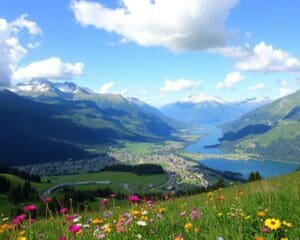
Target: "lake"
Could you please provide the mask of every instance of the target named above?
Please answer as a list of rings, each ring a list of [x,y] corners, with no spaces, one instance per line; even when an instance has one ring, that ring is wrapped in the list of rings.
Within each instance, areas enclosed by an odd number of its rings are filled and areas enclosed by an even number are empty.
[[[205,165],[213,169],[224,171],[238,172],[242,174],[243,178],[248,178],[249,174],[254,171],[258,171],[264,178],[268,178],[285,174],[290,173],[296,170],[300,165],[291,163],[278,162],[267,160],[262,161],[260,160],[230,160],[223,158],[217,158],[219,159],[211,158],[201,160],[201,164]],[[215,126],[211,125],[204,125],[200,131],[201,134],[205,134],[198,141],[191,145],[186,148],[187,151],[198,153],[211,154],[223,154],[222,150],[215,148],[205,148],[205,146],[210,145],[214,145],[219,143],[218,139],[222,136],[221,129]]]

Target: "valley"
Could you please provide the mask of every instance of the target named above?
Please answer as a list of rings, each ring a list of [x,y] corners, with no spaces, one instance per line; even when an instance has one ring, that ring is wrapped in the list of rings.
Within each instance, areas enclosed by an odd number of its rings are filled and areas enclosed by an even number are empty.
[[[8,163],[21,171],[41,175],[42,181],[33,185],[31,200],[51,197],[57,199],[71,197],[76,199],[80,208],[86,200],[88,208],[94,209],[97,196],[109,196],[109,193],[116,193],[121,200],[131,193],[155,196],[159,198],[165,194],[175,193],[179,195],[192,194],[220,186],[244,183],[251,172],[259,172],[263,178],[270,178],[295,171],[300,166],[296,163],[289,163],[287,159],[273,159],[281,162],[272,162],[264,155],[257,151],[249,151],[254,139],[261,146],[267,146],[280,136],[282,140],[288,140],[298,136],[297,130],[298,122],[294,120],[298,115],[297,109],[292,109],[279,121],[275,119],[273,124],[257,121],[255,126],[250,124],[235,127],[239,118],[231,123],[235,131],[227,132],[231,125],[222,121],[238,117],[241,112],[264,105],[253,112],[270,107],[267,100],[249,100],[238,103],[228,103],[215,98],[193,98],[188,108],[186,99],[183,107],[196,114],[203,111],[206,117],[212,110],[216,115],[210,124],[199,117],[200,123],[188,120],[183,122],[181,118],[172,114],[165,115],[158,110],[136,99],[126,98],[119,95],[99,94],[71,83],[54,83],[41,79],[31,81],[25,85],[20,84],[11,91],[0,91],[0,107],[7,115],[0,120],[5,129],[2,141],[8,147],[1,150]],[[110,171],[102,170],[114,166],[141,166],[145,164],[162,167],[165,173],[138,175],[128,170],[124,172],[116,170]],[[10,193],[2,195],[1,200],[6,209],[17,211],[18,202],[15,207],[9,199]],[[5,175],[12,183],[12,190],[25,186],[25,181],[11,176]],[[231,109],[218,117],[216,106],[220,109]],[[19,150],[12,155],[10,151],[12,147]],[[181,116],[189,113],[177,111]],[[12,129],[15,124],[19,129]],[[24,139],[32,139],[26,143]]]

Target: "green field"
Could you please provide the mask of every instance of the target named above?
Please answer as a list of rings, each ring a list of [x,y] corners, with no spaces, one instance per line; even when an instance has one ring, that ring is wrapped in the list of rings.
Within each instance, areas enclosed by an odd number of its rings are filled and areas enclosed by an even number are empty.
[[[197,239],[210,240],[216,239],[233,240],[255,240],[259,239],[270,240],[284,240],[288,239],[295,240],[299,239],[300,233],[300,171],[292,174],[271,179],[259,181],[243,185],[238,185],[208,193],[174,199],[170,196],[167,201],[159,202],[153,205],[143,202],[133,205],[128,202],[118,207],[119,203],[113,205],[110,199],[107,207],[108,215],[103,215],[103,212],[80,212],[81,217],[76,223],[66,222],[59,214],[51,219],[40,219],[31,225],[24,222],[21,229],[14,232],[5,230],[2,234],[17,236],[21,230],[26,230],[24,235],[32,240],[39,239],[42,234],[47,239],[58,239],[61,235],[77,239],[88,240],[97,238],[116,240],[120,239],[129,240],[135,239],[182,240],[193,240]],[[69,232],[69,225],[80,224],[87,224],[76,234]],[[101,223],[93,223],[95,219]],[[93,231],[97,231],[96,236]]]
[[[139,143],[125,142],[119,147],[111,148],[112,151],[119,151],[128,152],[139,155],[148,155],[152,154],[152,148],[155,146],[157,146],[157,144],[151,143]]]
[[[146,188],[147,188],[151,185],[154,187],[163,184],[167,179],[167,174],[147,175],[140,176],[133,173],[123,172],[100,172],[96,173],[86,173],[71,175],[67,175],[46,177],[42,180],[46,181],[49,179],[51,182],[52,187],[61,183],[71,182],[90,181],[110,181],[113,183],[109,185],[104,185],[104,187],[111,186],[112,190],[118,192],[121,190],[124,192],[124,188],[118,183],[125,183],[129,185],[129,189],[138,190],[136,191],[141,191]],[[85,189],[89,189],[90,186],[80,186],[75,188]],[[92,185],[91,189],[101,187],[98,185]]]
[[[111,184],[99,185],[85,185],[73,187],[78,190],[92,190],[100,188],[105,188],[109,187],[113,192],[120,193],[129,194],[133,192],[137,193],[138,192],[143,193],[151,191],[154,189],[154,191],[159,191],[161,186],[167,181],[167,174],[147,175],[140,176],[133,173],[125,172],[100,172],[96,173],[84,173],[71,175],[51,176],[43,178],[41,183],[31,182],[31,186],[39,192],[47,189],[53,186],[68,182],[95,181],[111,181]],[[2,212],[9,213],[10,209],[17,206],[10,203],[6,194],[0,194],[0,213]],[[16,176],[9,174],[0,174],[0,176],[3,176],[10,180],[12,186],[21,185],[19,186],[24,186],[24,180]],[[21,206],[26,203],[20,203]],[[46,182],[50,179],[50,183]],[[123,185],[126,184],[126,187]]]

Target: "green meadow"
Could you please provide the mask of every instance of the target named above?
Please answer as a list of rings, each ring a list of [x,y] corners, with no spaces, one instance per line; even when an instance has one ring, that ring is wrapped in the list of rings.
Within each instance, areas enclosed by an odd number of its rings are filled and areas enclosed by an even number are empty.
[[[72,209],[68,209],[68,217],[57,212],[49,219],[39,219],[31,224],[26,221],[21,222],[18,228],[10,230],[9,224],[2,223],[2,237],[26,237],[18,239],[65,239],[100,239],[123,239],[130,240],[134,239],[189,240],[201,239],[206,240],[218,239],[251,240],[283,240],[287,239],[298,240],[300,235],[300,171],[288,175],[241,185],[233,185],[227,188],[187,197],[174,198],[169,194],[164,201],[156,202],[139,201],[134,203],[124,200],[121,206],[112,199],[108,199],[108,203],[99,210],[76,212]]]

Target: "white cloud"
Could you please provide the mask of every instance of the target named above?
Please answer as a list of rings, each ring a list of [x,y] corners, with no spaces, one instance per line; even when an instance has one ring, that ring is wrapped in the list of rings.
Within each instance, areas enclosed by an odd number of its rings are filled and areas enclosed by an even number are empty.
[[[194,81],[186,79],[180,79],[172,81],[167,79],[168,80],[165,80],[164,86],[159,90],[162,92],[181,92],[190,90],[199,88],[201,84],[201,82],[199,81]]]
[[[36,22],[27,20],[28,15],[26,14],[24,14],[22,15],[12,23],[14,27],[14,31],[17,32],[21,29],[24,28],[26,28],[30,34],[35,35],[42,35],[42,31],[41,29]]]
[[[18,37],[18,33],[23,29],[27,29],[30,35],[34,35],[41,34],[41,30],[35,22],[31,21],[25,19],[27,15],[23,15],[16,20],[12,22],[8,22],[6,19],[0,18],[0,86],[10,86],[11,82],[12,75],[21,59],[27,54],[27,50],[20,42]]]
[[[261,90],[265,88],[265,84],[263,83],[258,83],[248,88],[248,90],[252,91],[256,91]]]
[[[70,79],[77,75],[81,75],[83,72],[84,64],[80,62],[73,63],[63,62],[60,58],[56,57],[51,58],[35,62],[33,62],[26,66],[17,68],[14,73],[13,78],[17,80],[23,79],[40,78],[44,78],[61,80]]]
[[[242,73],[238,72],[233,72],[228,74],[227,74],[224,81],[222,82],[217,83],[217,86],[216,84],[217,89],[222,89],[220,90],[227,89],[234,89],[235,86],[241,81],[245,79],[245,77],[240,74]]]
[[[200,50],[225,45],[227,37],[224,25],[231,9],[237,5],[238,0],[218,0],[217,5],[214,1],[208,0],[186,0],[182,1],[166,0],[121,0],[119,7],[114,9],[106,7],[95,1],[79,0],[73,0],[70,7],[73,11],[77,22],[84,26],[92,26],[110,32],[118,34],[124,42],[131,41],[143,46],[158,46],[165,47],[173,51],[192,50]]]
[[[222,55],[228,57],[239,59],[247,58],[247,57],[251,56],[252,50],[244,46],[243,47],[239,46],[237,47],[227,47],[215,48],[209,49],[209,52],[221,54]]]
[[[241,61],[237,63],[236,67],[242,71],[265,72],[289,72],[300,71],[300,60],[292,56],[288,53],[280,49],[276,49],[271,45],[266,45],[263,41],[254,47],[252,54]]]
[[[300,59],[299,59],[280,49],[276,49],[271,45],[269,45],[264,42],[261,42],[252,48],[248,46],[240,47],[228,47],[212,49],[209,51],[219,53],[225,56],[234,58],[238,60],[237,64],[235,65],[236,69],[240,71],[259,72],[266,72],[264,73],[273,72],[300,72]]]
[[[108,93],[112,88],[115,84],[112,80],[111,82],[108,82],[104,84],[100,87],[99,93],[104,94]]]
[[[285,96],[293,93],[298,90],[299,87],[295,86],[295,84],[293,83],[288,82],[288,81],[283,80],[281,81],[280,82],[278,92],[280,97],[284,97]]]
[[[13,70],[20,60],[21,59],[26,55],[27,51],[20,43],[18,39],[14,36],[12,27],[13,27],[12,23],[7,22],[4,18],[0,18],[0,86],[6,86],[10,85],[11,77]]]

